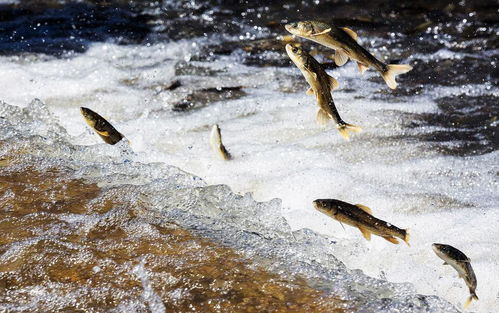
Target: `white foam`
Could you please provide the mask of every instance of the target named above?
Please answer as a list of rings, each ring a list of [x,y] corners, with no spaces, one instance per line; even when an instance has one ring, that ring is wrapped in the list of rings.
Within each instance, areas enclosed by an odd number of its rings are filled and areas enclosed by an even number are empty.
[[[499,218],[497,172],[498,152],[472,157],[443,156],[433,151],[429,143],[404,138],[433,130],[428,128],[409,129],[401,126],[407,113],[436,112],[436,107],[431,94],[412,98],[395,98],[391,101],[373,100],[369,97],[387,86],[367,81],[372,73],[361,76],[351,63],[331,73],[339,79],[341,88],[333,95],[339,111],[345,121],[363,127],[363,133],[353,135],[349,143],[343,140],[331,123],[325,129],[315,123],[316,106],[313,98],[305,95],[306,88],[296,68],[253,68],[234,63],[234,56],[229,56],[213,62],[191,62],[191,65],[221,71],[215,76],[181,76],[185,89],[242,85],[248,95],[240,99],[218,102],[191,113],[173,113],[170,109],[173,100],[181,98],[183,91],[158,91],[150,86],[169,83],[175,78],[175,65],[198,51],[189,41],[147,47],[121,46],[106,43],[93,45],[87,52],[70,59],[52,59],[24,64],[7,57],[0,57],[0,83],[3,87],[1,100],[23,107],[35,97],[44,100],[70,134],[74,144],[103,145],[99,137],[89,130],[80,115],[78,107],[85,106],[95,110],[111,121],[131,142],[135,162],[166,162],[198,175],[211,184],[227,184],[240,193],[251,192],[258,201],[281,197],[284,209],[282,213],[294,229],[308,228],[331,237],[337,244],[332,247],[336,256],[350,268],[358,268],[375,277],[383,277],[393,282],[411,282],[419,293],[439,295],[460,307],[468,295],[465,285],[450,268],[444,267],[431,250],[431,244],[435,242],[452,244],[470,257],[478,279],[477,293],[480,299],[470,308],[482,313],[497,310],[499,285],[495,275],[499,272],[499,230],[496,225]],[[310,203],[316,198],[334,198],[371,207],[375,216],[411,231],[411,247],[401,244],[396,246],[376,237],[367,243],[356,228],[345,227],[314,210]],[[220,161],[209,148],[208,139],[211,126],[216,123],[220,125],[225,145],[235,159],[229,162]],[[435,92],[440,95],[456,93],[456,87],[438,87]],[[112,147],[95,150],[103,154]],[[344,91],[346,87],[355,89],[354,93]],[[367,98],[355,99],[358,94]]]

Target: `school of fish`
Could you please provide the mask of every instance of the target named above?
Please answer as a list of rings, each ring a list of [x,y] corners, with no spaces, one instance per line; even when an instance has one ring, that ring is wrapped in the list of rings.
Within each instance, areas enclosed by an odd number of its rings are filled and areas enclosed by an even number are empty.
[[[355,61],[361,73],[371,68],[379,72],[390,89],[397,88],[396,76],[410,71],[412,66],[405,64],[387,64],[377,59],[357,42],[357,34],[349,28],[336,26],[317,21],[302,21],[287,24],[283,27],[294,36],[306,39],[335,50],[334,61],[337,66],[342,66],[350,59]],[[325,71],[322,65],[308,52],[296,44],[288,43],[285,47],[286,53],[302,74],[311,88],[306,91],[307,95],[315,96],[319,108],[317,112],[316,119],[319,124],[323,125],[333,120],[341,136],[348,140],[351,132],[361,132],[361,128],[344,121],[337,110],[331,93],[339,87],[339,82]],[[317,199],[312,202],[315,209],[339,222],[358,228],[365,239],[370,241],[372,234],[380,237],[394,244],[398,244],[401,238],[408,246],[410,237],[408,230],[399,228],[392,224],[373,216],[371,208],[360,204],[351,204],[337,199]],[[436,254],[448,264],[452,266],[465,281],[469,289],[470,295],[463,307],[468,307],[472,300],[478,300],[476,293],[477,281],[469,258],[459,250],[449,245],[436,243],[431,246]],[[81,107],[81,112],[87,124],[108,144],[114,145],[124,138],[110,123],[97,113],[87,108]],[[221,160],[227,161],[234,159],[222,142],[221,128],[217,124],[212,127],[209,138],[209,144],[211,148]]]

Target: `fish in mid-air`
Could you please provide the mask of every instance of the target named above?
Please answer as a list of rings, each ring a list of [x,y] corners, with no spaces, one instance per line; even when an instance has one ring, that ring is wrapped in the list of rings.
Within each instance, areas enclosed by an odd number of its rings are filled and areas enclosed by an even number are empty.
[[[341,66],[345,64],[349,58],[355,60],[361,73],[371,67],[378,71],[382,76],[387,84],[391,89],[395,89],[397,85],[395,77],[400,74],[406,73],[412,70],[412,66],[405,64],[387,64],[379,60],[357,43],[357,33],[346,27],[340,28],[318,21],[302,21],[300,22],[290,23],[285,25],[286,30],[292,34],[318,43],[322,45],[326,46],[335,50],[335,54],[334,58],[336,65]]]
[[[225,147],[222,142],[221,130],[217,124],[215,124],[212,128],[212,130],[210,136],[210,145],[214,152],[223,160],[230,160],[232,157]]]
[[[81,107],[80,111],[84,118],[87,124],[108,144],[113,145],[117,143],[125,137],[113,127],[110,123],[97,113],[85,107]]]
[[[432,247],[437,256],[444,260],[444,265],[451,265],[458,273],[459,277],[464,279],[466,284],[469,289],[470,295],[465,304],[464,305],[465,309],[473,300],[478,300],[476,293],[477,282],[475,274],[471,265],[471,260],[463,253],[459,250],[449,245],[443,244],[434,243]]]
[[[394,237],[397,237],[405,241],[408,246],[410,237],[408,231],[409,230],[399,228],[375,217],[371,213],[371,209],[363,205],[359,204],[354,205],[343,201],[332,199],[319,199],[312,202],[314,207],[319,211],[335,219],[341,223],[344,223],[357,228],[360,230],[365,239],[370,240],[372,234],[377,235],[394,244],[398,244],[400,242]]]
[[[317,113],[317,121],[321,124],[325,124],[329,119],[333,119],[336,123],[336,126],[340,133],[345,139],[349,139],[349,131],[360,132],[361,128],[357,126],[349,124],[343,121],[336,108],[331,93],[331,91],[339,87],[337,80],[327,74],[320,64],[308,53],[301,48],[288,44],[286,46],[286,51],[290,58],[302,73],[310,87],[307,91],[307,95],[315,95],[320,108]]]

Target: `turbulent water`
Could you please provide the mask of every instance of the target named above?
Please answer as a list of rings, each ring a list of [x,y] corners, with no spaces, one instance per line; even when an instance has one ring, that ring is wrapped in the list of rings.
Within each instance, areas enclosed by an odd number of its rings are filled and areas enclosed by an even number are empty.
[[[23,1],[0,5],[0,158],[0,231],[0,311],[173,312],[303,311],[332,312],[457,312],[469,296],[465,283],[430,250],[433,242],[453,245],[470,257],[478,280],[477,295],[481,299],[470,306],[472,312],[497,312],[499,307],[498,152],[497,116],[499,94],[497,68],[499,22],[496,2],[422,3],[346,2],[287,2],[281,5],[262,6],[234,1],[95,2]],[[415,70],[398,78],[399,88],[392,92],[374,70],[361,75],[352,61],[338,69],[328,58],[332,51],[299,39],[294,39],[312,51],[341,85],[332,95],[343,119],[364,129],[345,142],[332,124],[322,127],[315,122],[316,100],[305,94],[306,82],[285,54],[282,23],[315,17],[355,29],[361,44],[388,63],[409,63]],[[334,198],[371,207],[374,215],[411,232],[411,246],[392,244],[378,237],[366,242],[358,230],[341,224],[314,210],[311,204],[316,198]],[[78,109],[83,105],[105,116],[127,139],[114,146],[106,145],[84,122]],[[233,161],[222,161],[210,150],[208,142],[211,126],[218,123]]]

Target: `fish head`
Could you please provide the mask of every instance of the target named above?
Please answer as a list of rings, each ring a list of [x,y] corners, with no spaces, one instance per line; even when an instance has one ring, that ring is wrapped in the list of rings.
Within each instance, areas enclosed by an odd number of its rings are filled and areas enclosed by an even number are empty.
[[[437,255],[438,256],[442,258],[449,258],[450,256],[449,246],[444,244],[435,243],[431,245],[433,250]]]
[[[96,119],[95,112],[89,109],[84,107],[80,107],[80,111],[82,115],[89,126],[94,127],[96,123]]]
[[[298,36],[302,37],[304,36],[308,36],[312,33],[314,29],[313,26],[313,22],[309,21],[299,21],[301,22],[296,22],[287,24],[285,25],[285,29],[292,34]]]
[[[288,55],[293,62],[299,67],[303,66],[306,62],[308,56],[306,52],[301,48],[297,46],[291,44],[287,44],[285,48]]]
[[[316,209],[322,213],[331,216],[335,215],[337,212],[337,206],[335,206],[332,200],[328,199],[318,199],[313,201],[313,204],[315,208]]]
[[[290,23],[285,25],[285,29],[292,34],[297,36],[306,38],[315,34],[323,32],[331,27],[325,23],[314,21],[301,21],[299,22]]]

